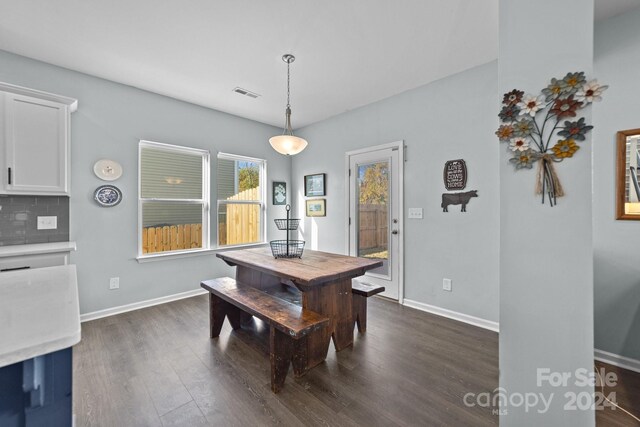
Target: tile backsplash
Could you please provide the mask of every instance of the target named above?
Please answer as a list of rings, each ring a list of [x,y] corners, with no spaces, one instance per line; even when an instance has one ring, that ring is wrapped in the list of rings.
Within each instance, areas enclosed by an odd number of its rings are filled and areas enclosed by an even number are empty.
[[[69,198],[62,196],[0,196],[0,246],[67,241],[69,240]],[[57,229],[37,230],[37,216],[57,216]]]

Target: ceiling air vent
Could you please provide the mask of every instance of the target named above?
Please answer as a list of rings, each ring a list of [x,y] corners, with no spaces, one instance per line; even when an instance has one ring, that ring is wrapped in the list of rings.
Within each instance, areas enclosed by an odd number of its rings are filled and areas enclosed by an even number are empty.
[[[260,95],[242,88],[238,87],[237,87],[233,89],[233,92],[250,97],[250,98],[254,98],[254,99],[260,96]]]

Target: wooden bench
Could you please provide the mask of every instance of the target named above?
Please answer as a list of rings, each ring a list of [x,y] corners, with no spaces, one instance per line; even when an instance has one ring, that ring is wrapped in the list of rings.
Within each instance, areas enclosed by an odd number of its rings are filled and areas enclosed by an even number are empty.
[[[307,340],[308,334],[327,326],[330,319],[324,316],[268,294],[258,289],[237,282],[231,278],[225,277],[201,282],[201,286],[210,292],[210,337],[214,338],[219,336],[223,324],[226,317],[234,330],[241,328],[241,312],[245,312],[262,320],[270,326],[270,335],[269,346],[271,369],[271,388],[274,393],[278,392],[284,384],[291,363],[296,377],[306,374]]]
[[[359,334],[366,332],[367,316],[367,298],[374,295],[385,291],[385,287],[363,283],[352,279],[352,313],[354,324],[354,326],[357,325]]]

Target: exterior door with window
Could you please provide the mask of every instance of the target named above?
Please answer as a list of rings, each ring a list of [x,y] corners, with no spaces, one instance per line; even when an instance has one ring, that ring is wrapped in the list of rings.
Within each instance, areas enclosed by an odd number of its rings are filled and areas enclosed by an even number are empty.
[[[349,173],[349,255],[383,260],[382,266],[368,272],[356,280],[367,283],[385,286],[386,290],[380,295],[397,300],[401,300],[402,272],[402,234],[402,170],[403,144],[400,142],[347,153]]]

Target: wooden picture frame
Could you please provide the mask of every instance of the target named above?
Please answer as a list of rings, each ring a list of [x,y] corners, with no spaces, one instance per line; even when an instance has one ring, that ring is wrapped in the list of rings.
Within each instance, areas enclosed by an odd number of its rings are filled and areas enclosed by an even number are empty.
[[[316,174],[304,176],[304,181],[305,197],[310,197],[325,196],[326,194],[325,188],[326,174],[321,172],[320,174]]]
[[[638,213],[628,213],[627,205],[626,186],[627,164],[627,137],[640,136],[640,128],[636,129],[625,130],[617,132],[616,153],[616,219],[621,220],[636,220],[640,221],[640,203],[633,207],[638,209]],[[636,191],[640,194],[640,188],[635,185],[638,181],[629,183],[630,187],[629,191]]]
[[[287,203],[286,182],[280,182],[272,181],[272,205],[286,205]]]
[[[326,216],[326,199],[310,199],[306,201],[306,217],[322,217]]]

